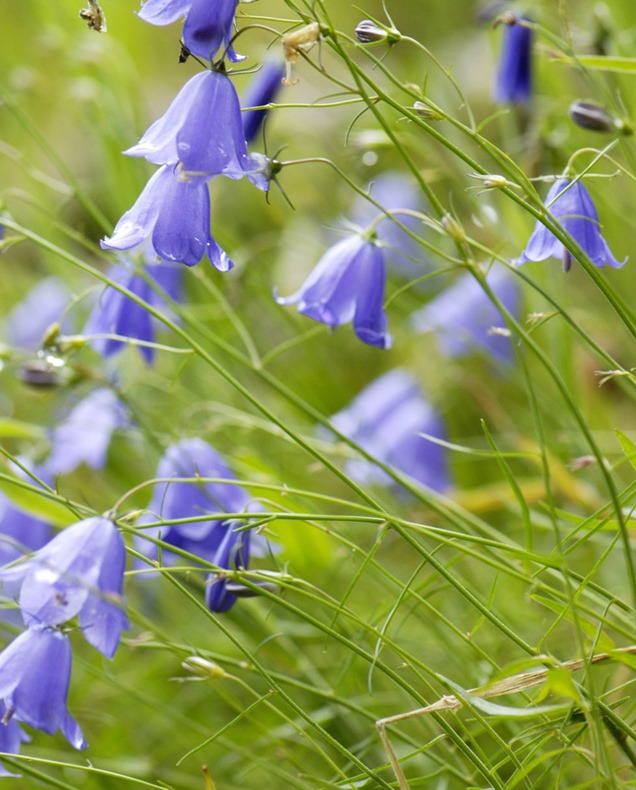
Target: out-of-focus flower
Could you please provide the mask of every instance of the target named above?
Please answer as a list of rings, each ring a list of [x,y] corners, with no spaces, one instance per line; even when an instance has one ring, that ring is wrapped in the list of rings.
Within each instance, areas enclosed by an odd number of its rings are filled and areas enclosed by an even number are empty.
[[[150,313],[143,307],[111,286],[107,286],[95,304],[84,329],[86,335],[116,335],[153,343],[155,338],[155,322]],[[155,282],[175,302],[181,301],[181,267],[167,262],[159,264],[144,264],[145,278],[130,265],[124,259],[121,264],[112,266],[107,274],[110,279],[126,288],[141,299],[163,313],[170,309],[161,295],[151,285],[146,277]],[[109,337],[95,337],[91,342],[102,356],[108,357],[121,351],[125,346],[125,342]],[[155,349],[148,346],[138,346],[142,356],[149,365],[154,361]]]
[[[227,47],[232,37],[235,10],[238,0],[174,0],[146,0],[137,15],[148,23],[159,26],[168,25],[185,16],[186,18],[183,29],[183,38],[185,45],[190,52],[204,59],[212,60],[221,46]],[[235,62],[245,59],[229,47],[228,58]]]
[[[259,72],[254,76],[241,100],[241,107],[258,107],[267,105],[273,101],[281,87],[283,78],[285,74],[285,64],[278,59],[270,59],[265,62]],[[268,110],[263,109],[259,110],[242,111],[242,120],[244,136],[248,144],[253,142],[257,138],[266,117]]]
[[[230,525],[226,530],[225,535],[212,560],[215,564],[230,571],[234,570],[247,569],[249,563],[250,547],[250,531],[235,532]],[[206,603],[209,609],[214,612],[224,612],[230,609],[237,599],[237,595],[233,593],[224,576],[221,572],[220,574],[210,574],[206,586]]]
[[[128,425],[129,420],[126,409],[112,390],[102,388],[92,392],[76,405],[65,420],[53,429],[51,437],[52,450],[46,462],[48,470],[55,474],[71,473],[82,461],[95,470],[100,470],[105,466],[108,449],[114,429]]]
[[[445,448],[423,438],[420,433],[442,439],[446,438],[442,419],[425,399],[416,381],[405,371],[397,369],[385,374],[370,384],[353,400],[349,406],[332,417],[331,424],[340,432],[354,441],[379,461],[404,473],[433,490],[442,491],[450,486]],[[391,478],[382,470],[369,461],[359,459],[347,461],[345,469],[348,475],[362,484],[374,482],[385,484],[391,484]]]
[[[532,51],[533,33],[532,29],[519,23],[523,19],[504,25],[503,41],[494,90],[494,97],[496,102],[502,104],[527,102],[531,99],[532,81]]]
[[[411,236],[388,217],[376,223],[375,230],[378,241],[382,246],[387,266],[395,273],[410,278],[421,276],[431,268],[422,248]],[[408,229],[416,233],[422,233],[422,222],[412,215],[399,213],[399,209],[409,211],[422,211],[423,205],[421,194],[412,181],[399,172],[389,172],[379,175],[369,186],[369,193],[386,211],[395,212],[395,218]],[[351,218],[355,225],[363,228],[375,220],[380,212],[369,200],[358,198],[354,204]]]
[[[25,298],[8,314],[6,322],[6,332],[8,343],[14,347],[35,351],[40,348],[47,329],[53,324],[61,319],[65,310],[68,306],[71,298],[69,290],[62,280],[54,276],[45,278],[29,291]]]
[[[124,610],[123,585],[126,553],[123,539],[112,521],[105,518],[95,517],[84,520],[64,529],[26,561],[0,572],[0,581],[21,581],[19,604],[25,623],[29,628],[60,625],[79,614],[79,623],[86,640],[108,658],[112,658],[119,644],[121,631],[131,628]]]
[[[30,741],[30,737],[25,733],[15,719],[8,719],[8,712],[4,704],[0,702],[0,714],[2,714],[0,720],[0,752],[8,754],[16,755],[20,753],[21,743]],[[20,775],[9,772],[0,761],[0,777],[20,777]]]
[[[210,445],[198,438],[190,438],[173,445],[168,449],[158,465],[156,477],[166,482],[158,482],[154,487],[152,499],[148,506],[148,515],[141,520],[141,524],[160,519],[167,520],[202,517],[209,513],[239,513],[250,510],[250,497],[241,486],[232,484],[237,479],[220,456]],[[227,519],[218,517],[189,523],[169,525],[141,530],[135,537],[136,548],[150,558],[157,559],[157,546],[144,536],[159,537],[164,542],[214,563],[218,551],[233,523]],[[216,478],[226,482],[172,482],[172,478],[190,478],[194,477]],[[164,550],[163,558],[169,553]]]
[[[608,265],[614,268],[620,268],[626,263],[627,258],[621,262],[614,257],[601,233],[598,215],[591,197],[581,180],[558,179],[551,187],[546,197],[545,204],[554,218],[558,220],[563,229],[573,238],[597,267]],[[572,255],[550,231],[538,221],[521,258],[516,261],[517,266],[529,261],[540,261],[550,257],[562,258],[564,271],[569,271],[572,263]]]
[[[482,349],[497,361],[510,362],[512,355],[512,344],[505,331],[505,322],[497,307],[493,304],[476,279],[471,274],[465,274],[453,285],[411,316],[411,323],[415,330],[421,332],[432,331],[436,333],[441,350],[448,357],[462,357],[470,354],[476,349]],[[487,276],[487,282],[494,294],[509,313],[514,315],[518,312],[519,293],[515,278],[503,267],[492,267]]]
[[[164,115],[150,126],[138,143],[125,151],[126,155],[143,157],[153,163],[162,165],[179,160],[182,166],[180,173],[181,179],[207,179],[220,174],[236,179],[246,176],[259,188],[267,190],[269,181],[262,171],[260,159],[253,158],[248,154],[239,101],[234,85],[227,75],[219,71],[206,70],[191,78],[177,95]]]
[[[221,271],[228,271],[234,264],[211,236],[210,225],[210,201],[207,183],[200,181],[190,182],[179,179],[178,165],[162,166],[150,179],[133,207],[121,217],[111,236],[100,242],[102,248],[122,250],[133,248],[149,237],[155,253],[163,260],[182,263],[192,267],[206,254],[214,266]]]
[[[385,284],[385,264],[382,250],[372,241],[357,234],[342,240],[330,248],[320,260],[299,291],[289,297],[284,298],[276,296],[277,303],[286,305],[298,303],[298,312],[330,326],[338,326],[352,321],[357,335],[363,342],[383,349],[390,348],[391,338],[386,330],[387,323],[383,305]]]
[[[50,734],[61,731],[73,747],[83,750],[87,746],[80,728],[68,711],[67,703],[72,661],[71,647],[67,636],[55,630],[28,629],[7,646],[0,654],[0,696],[6,707],[5,719],[13,719]]]

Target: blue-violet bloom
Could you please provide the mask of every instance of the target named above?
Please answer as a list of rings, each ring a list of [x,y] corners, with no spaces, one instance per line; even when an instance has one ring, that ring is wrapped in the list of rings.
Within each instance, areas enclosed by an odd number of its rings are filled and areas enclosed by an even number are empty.
[[[71,473],[81,462],[98,471],[104,468],[112,435],[115,429],[127,426],[129,422],[127,411],[114,392],[110,389],[102,388],[92,392],[75,406],[64,421],[54,428],[51,435],[52,450],[46,462],[48,470],[55,474]]]
[[[221,271],[228,271],[234,264],[211,236],[210,223],[210,201],[207,183],[201,180],[189,181],[180,179],[178,164],[163,165],[150,179],[133,207],[122,216],[110,237],[100,241],[101,246],[106,249],[127,250],[140,244],[149,237],[155,253],[163,260],[182,263],[192,267],[206,254],[214,266]]]
[[[4,721],[16,720],[52,735],[60,729],[74,749],[85,749],[87,745],[80,728],[67,710],[67,699],[71,673],[72,655],[68,637],[56,630],[27,629],[0,653],[0,698],[6,706]]]
[[[454,284],[445,290],[430,302],[411,315],[411,324],[417,332],[435,331],[441,351],[448,357],[459,358],[470,354],[480,348],[498,362],[511,362],[513,351],[511,341],[505,328],[505,322],[498,308],[494,305],[476,279],[471,274],[465,274]],[[491,268],[486,277],[487,283],[506,311],[513,315],[518,314],[519,292],[515,278],[502,266]]]
[[[241,99],[242,108],[259,107],[270,104],[275,98],[282,85],[282,81],[285,75],[285,66],[283,61],[279,59],[268,59],[263,64],[260,70],[255,75]],[[259,110],[243,110],[242,115],[242,120],[244,136],[248,144],[253,142],[257,138],[269,110],[263,109]]]
[[[528,102],[531,98],[532,82],[532,52],[533,32],[530,28],[518,23],[504,25],[502,50],[500,56],[494,91],[494,98],[497,103],[503,104]]]
[[[51,538],[51,526],[48,522],[19,508],[4,492],[0,492],[0,566],[15,560],[27,552],[39,549]],[[49,472],[48,465],[36,465],[31,467],[33,475],[47,486],[53,482],[53,475]],[[12,464],[11,468],[18,478],[26,481],[33,485],[38,485],[23,469],[16,465]],[[20,459],[24,466],[28,466],[28,461]]]
[[[197,181],[222,174],[234,179],[246,176],[258,187],[266,191],[269,185],[269,180],[262,171],[262,159],[249,156],[241,116],[240,105],[236,90],[230,78],[221,71],[206,70],[191,78],[177,95],[164,115],[150,126],[138,143],[125,151],[126,155],[143,157],[154,164],[164,165],[178,160],[181,164],[180,178]]]
[[[107,286],[95,304],[84,329],[84,335],[98,335],[90,341],[100,354],[106,358],[119,352],[126,346],[126,342],[110,337],[99,337],[99,335],[116,335],[152,343],[155,339],[155,319],[146,309],[111,286]],[[175,302],[181,302],[181,283],[182,267],[165,262],[157,264],[145,264],[143,270],[146,276],[136,271],[129,262],[122,260],[122,264],[116,264],[109,269],[107,276],[116,283],[124,287],[159,311],[169,312],[169,308],[164,299],[152,286],[149,281],[153,281]],[[139,345],[139,352],[149,366],[154,362],[155,349],[150,346]]]
[[[620,268],[626,263],[627,258],[621,262],[614,257],[601,233],[598,215],[590,194],[581,180],[558,179],[551,187],[546,197],[545,204],[554,218],[558,220],[561,226],[585,252],[595,266],[601,267],[606,264],[615,268]],[[538,220],[521,258],[515,262],[518,266],[529,261],[540,261],[550,257],[562,258],[564,271],[569,271],[572,263],[572,255],[552,233]]]
[[[332,417],[330,422],[338,431],[354,441],[379,461],[404,473],[433,490],[442,491],[450,486],[446,451],[444,447],[427,440],[421,433],[444,440],[446,433],[442,419],[424,397],[416,381],[404,370],[396,369],[385,374],[371,383],[344,409]],[[390,484],[392,480],[384,471],[367,460],[357,459],[346,462],[346,473],[361,484],[373,483]]]
[[[182,38],[188,50],[195,55],[208,60],[212,60],[221,46],[228,47],[232,37],[235,12],[238,0],[165,0],[148,0],[142,4],[138,16],[148,23],[158,26],[168,25],[185,16]],[[230,47],[227,54],[229,59],[235,62],[245,59]]]
[[[237,479],[219,454],[209,444],[198,438],[191,438],[172,445],[160,460],[156,474],[156,478],[167,481],[155,484],[147,516],[140,520],[139,525],[151,521],[203,517],[208,513],[238,513],[254,510],[249,496],[242,486],[231,484]],[[215,562],[215,557],[228,532],[236,524],[230,520],[216,517],[189,523],[169,525],[141,530],[135,537],[136,548],[150,558],[157,559],[157,545],[143,536],[151,536],[210,562]],[[194,477],[215,478],[229,482],[172,482],[172,478],[190,478]],[[166,560],[168,552],[164,551],[163,556]]]
[[[113,522],[106,518],[92,517],[66,528],[24,562],[0,571],[0,581],[21,581],[19,604],[25,624],[30,628],[61,625],[79,614],[79,623],[86,640],[108,658],[112,658],[119,644],[121,631],[131,628],[124,610],[123,581],[126,554],[124,542]]]
[[[250,549],[250,530],[236,532],[229,523],[224,537],[211,561],[218,566],[229,571],[247,569],[249,563]],[[209,575],[206,585],[206,604],[211,611],[220,613],[230,610],[237,598],[223,573]]]
[[[331,418],[331,423],[337,430],[353,440],[381,462],[403,472],[432,489],[442,491],[449,487],[449,476],[445,448],[423,438],[422,434],[444,439],[446,434],[442,419],[424,397],[416,381],[405,371],[397,369],[385,374],[368,385],[349,405]],[[361,484],[373,482],[387,484],[391,482],[387,474],[369,461],[359,459],[346,462],[346,472]]]
[[[300,289],[289,298],[276,297],[277,302],[284,305],[298,303],[298,312],[330,326],[338,326],[353,321],[354,329],[358,337],[365,343],[384,349],[391,347],[391,338],[387,331],[387,323],[383,305],[386,274],[383,252],[374,242],[356,233],[340,241],[325,253]]]
[[[51,276],[43,279],[34,286],[20,303],[13,308],[7,317],[6,326],[7,341],[14,347],[34,351],[41,348],[44,335],[51,325],[60,321],[71,300],[71,295],[69,290],[62,280],[55,276]],[[68,331],[68,326],[61,330]],[[68,324],[68,320],[63,323]]]

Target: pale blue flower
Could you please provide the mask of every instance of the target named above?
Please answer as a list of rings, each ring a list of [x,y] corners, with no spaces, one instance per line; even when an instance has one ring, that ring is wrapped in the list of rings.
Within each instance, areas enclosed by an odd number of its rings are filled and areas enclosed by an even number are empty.
[[[45,278],[39,282],[29,291],[24,299],[11,310],[7,317],[6,324],[7,341],[14,347],[34,351],[41,348],[43,339],[46,332],[53,323],[60,322],[71,300],[71,294],[67,286],[57,277],[51,276]],[[68,319],[62,328],[64,332],[68,331]]]
[[[382,250],[373,242],[358,234],[342,239],[325,253],[300,289],[290,297],[276,297],[278,303],[286,305],[298,303],[298,312],[330,326],[337,326],[351,322],[358,337],[365,343],[384,349],[391,347],[391,338],[387,331],[387,323],[384,311],[385,267]]]
[[[119,644],[121,631],[131,628],[124,610],[123,581],[126,554],[124,542],[113,522],[106,518],[92,517],[64,529],[26,561],[0,571],[0,581],[20,582],[19,604],[25,624],[30,627],[58,626],[79,615],[79,625],[86,640],[108,658],[112,658]]]
[[[107,286],[95,304],[84,329],[84,335],[117,335],[152,343],[155,339],[155,319],[146,309],[111,286]],[[182,270],[180,266],[165,262],[158,264],[146,263],[143,268],[146,278],[129,263],[123,260],[108,270],[107,277],[122,286],[156,309],[165,313],[169,308],[162,296],[152,287],[149,281],[153,281],[175,302],[181,301],[181,278]],[[102,356],[108,357],[121,351],[126,346],[125,342],[109,337],[96,337],[90,341]],[[152,364],[155,356],[155,349],[149,346],[139,345],[139,352],[148,364]]]
[[[172,445],[161,459],[156,472],[156,477],[166,481],[155,484],[151,501],[148,506],[148,515],[141,520],[140,524],[150,521],[203,517],[208,513],[239,513],[252,509],[250,497],[243,487],[233,484],[236,478],[219,454],[209,444],[198,438],[191,438]],[[227,533],[232,527],[232,522],[222,516],[188,523],[142,529],[135,537],[136,548],[150,558],[155,560],[158,555],[157,545],[143,536],[160,537],[162,541],[214,563],[218,551]],[[190,478],[194,477],[216,478],[227,482],[179,482],[171,478]],[[165,549],[163,553],[164,560],[169,553]]]
[[[6,706],[5,718],[14,719],[52,735],[60,729],[71,745],[78,749],[85,749],[87,745],[80,728],[67,710],[67,699],[71,673],[72,655],[68,637],[58,631],[49,629],[28,629],[7,646],[0,654],[0,698]]]
[[[422,436],[424,434],[440,439],[445,439],[446,433],[442,419],[424,397],[420,388],[411,375],[401,369],[395,369],[375,380],[356,396],[350,405],[332,417],[330,421],[334,428],[352,440],[380,462],[404,473],[433,490],[443,491],[450,486],[446,449]],[[381,469],[366,459],[347,460],[345,468],[348,475],[361,484],[372,483],[391,484],[391,478]]]
[[[19,755],[22,742],[29,742],[31,739],[22,729],[15,719],[9,717],[9,714],[4,703],[0,703],[0,752],[8,754]],[[15,777],[20,778],[21,775],[12,773],[6,769],[0,761],[0,777]]]
[[[417,332],[435,331],[440,349],[448,357],[458,358],[471,354],[477,349],[485,350],[495,361],[510,362],[513,354],[512,343],[506,332],[505,320],[476,279],[471,274],[464,274],[455,284],[445,290],[426,305],[411,315],[411,324]],[[487,282],[494,294],[510,314],[517,315],[519,302],[519,290],[515,279],[504,266],[491,268],[487,275]]]
[[[111,236],[99,242],[104,249],[128,250],[149,239],[154,250],[159,257],[167,261],[177,262],[192,266],[197,264],[205,254],[219,271],[228,271],[234,264],[211,236],[210,225],[210,201],[207,183],[198,179],[191,181],[181,180],[179,168],[176,164],[163,165],[150,179],[133,207],[122,215]]]
[[[259,188],[267,190],[270,181],[262,172],[262,159],[249,156],[241,116],[239,100],[233,83],[224,72],[213,70],[206,70],[191,78],[177,95],[164,115],[149,127],[138,143],[125,151],[127,155],[143,157],[153,163],[162,165],[177,161],[181,163],[180,177],[184,179],[207,179],[220,174],[236,179],[246,176]]]
[[[597,212],[591,197],[581,180],[558,179],[550,189],[544,202],[552,215],[583,250],[595,266],[601,267],[607,264],[614,268],[620,268],[626,263],[627,258],[621,262],[615,258],[602,234]],[[571,269],[572,255],[553,234],[542,223],[537,222],[535,228],[521,257],[515,264],[520,265],[529,261],[540,261],[550,257],[560,258],[563,262],[564,271]]]
[[[107,454],[112,435],[115,429],[128,425],[129,421],[126,409],[112,390],[103,388],[92,392],[77,404],[65,419],[51,433],[51,452],[46,462],[48,469],[55,474],[71,473],[80,463],[85,463],[90,467],[97,470],[103,469],[106,463]]]

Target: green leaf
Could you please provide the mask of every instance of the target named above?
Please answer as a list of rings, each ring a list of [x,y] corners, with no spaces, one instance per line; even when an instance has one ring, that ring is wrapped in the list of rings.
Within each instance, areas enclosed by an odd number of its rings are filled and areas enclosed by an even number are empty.
[[[41,426],[17,420],[9,419],[0,419],[0,438],[16,438],[39,439],[43,437],[45,432]]]
[[[616,430],[616,434],[626,456],[632,467],[636,469],[636,443],[619,430]]]
[[[76,516],[63,504],[47,497],[45,493],[30,486],[21,480],[3,475],[0,479],[0,492],[4,493],[14,505],[20,509],[57,527],[67,526],[77,520]]]
[[[575,66],[582,66],[588,69],[636,75],[636,58],[612,56],[584,55],[576,55],[572,57],[560,57],[556,58],[557,62]]]

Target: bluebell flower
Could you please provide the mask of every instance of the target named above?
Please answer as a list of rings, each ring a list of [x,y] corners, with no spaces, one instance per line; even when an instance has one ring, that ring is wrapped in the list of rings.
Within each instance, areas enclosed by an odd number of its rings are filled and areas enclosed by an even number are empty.
[[[404,230],[388,217],[376,223],[375,230],[378,242],[382,245],[387,267],[396,274],[411,278],[419,277],[431,269],[431,263],[425,256],[423,248]],[[369,194],[387,211],[403,210],[414,211],[423,211],[423,203],[421,192],[410,179],[398,172],[386,172],[374,178],[368,189]],[[375,220],[381,211],[366,199],[358,197],[352,209],[351,219],[358,227],[365,227]],[[421,220],[416,217],[396,211],[395,217],[400,223],[413,232],[421,234],[423,226]]]
[[[330,422],[338,431],[354,441],[379,461],[404,473],[433,490],[443,491],[449,487],[450,482],[445,448],[423,438],[420,433],[444,440],[446,434],[442,419],[424,397],[416,381],[405,371],[397,369],[385,374],[371,383],[353,400],[349,406],[332,417]],[[392,480],[385,472],[367,460],[357,459],[347,461],[345,468],[348,475],[361,484],[373,483],[390,484]]]
[[[190,438],[173,445],[166,451],[157,468],[156,478],[167,481],[155,484],[151,501],[148,506],[148,515],[141,520],[140,525],[149,521],[180,519],[203,516],[207,513],[238,513],[252,509],[249,494],[240,486],[231,484],[237,479],[220,456],[210,445],[198,438]],[[150,558],[155,560],[158,556],[157,545],[143,537],[149,535],[175,547],[196,555],[213,563],[228,531],[232,529],[232,522],[227,519],[217,517],[184,524],[169,525],[141,530],[135,537],[136,548]],[[189,478],[193,477],[214,478],[230,481],[214,483],[171,482],[171,478]],[[164,550],[163,558],[169,553]]]
[[[182,37],[187,48],[191,53],[208,60],[212,60],[221,46],[227,47],[232,37],[235,10],[238,0],[165,0],[147,0],[142,6],[138,14],[141,19],[153,25],[162,26],[170,24],[181,18],[186,17]],[[231,47],[228,52],[229,59],[236,62],[245,58],[237,55]]]
[[[29,628],[61,625],[79,614],[79,623],[86,641],[111,659],[119,644],[121,631],[131,628],[124,610],[123,582],[126,554],[123,539],[113,522],[106,518],[94,517],[79,522],[64,529],[26,561],[0,571],[0,581],[20,582],[19,606],[25,623]]]
[[[74,407],[66,419],[53,429],[51,436],[51,452],[46,462],[48,469],[55,474],[71,473],[81,462],[96,470],[100,470],[105,466],[108,449],[114,430],[128,425],[129,421],[126,409],[112,390],[103,388],[93,391]]]
[[[503,104],[528,102],[531,98],[532,82],[532,53],[533,33],[532,29],[521,24],[515,23],[504,25],[502,48],[497,73],[494,91],[495,102]]]
[[[111,286],[107,286],[95,304],[84,329],[85,335],[117,335],[152,343],[155,339],[155,320],[147,310]],[[147,278],[153,281],[175,302],[181,301],[181,278],[182,270],[180,266],[165,262],[158,264],[145,264],[143,268],[146,278],[136,271],[129,262],[122,260],[121,264],[113,265],[106,274],[111,280],[123,286],[156,309],[165,313],[169,308],[162,296],[153,288]],[[119,352],[125,347],[126,343],[111,337],[96,337],[90,340],[99,353],[106,358]],[[139,351],[149,366],[154,362],[155,349],[149,346],[139,345]]]
[[[448,357],[457,358],[469,355],[476,349],[482,349],[496,361],[511,362],[513,351],[511,341],[505,332],[497,332],[498,328],[505,330],[505,320],[473,275],[465,274],[453,285],[445,290],[429,303],[411,315],[411,323],[415,330],[421,332],[435,331],[440,349]],[[503,266],[491,268],[486,277],[489,287],[508,312],[513,315],[518,314],[519,292],[515,279]]]
[[[0,654],[0,698],[6,706],[5,720],[9,721],[13,719],[50,734],[61,731],[73,747],[83,750],[87,746],[80,728],[67,710],[67,700],[71,673],[72,655],[68,636],[55,630],[28,629],[7,646]]]
[[[282,81],[285,75],[285,66],[283,61],[279,59],[271,59],[264,62],[259,72],[256,73],[241,99],[242,108],[253,107],[258,107],[270,104],[275,98],[282,85]],[[243,111],[242,120],[244,136],[248,144],[253,142],[258,136],[268,111],[266,109]]]
[[[61,320],[71,300],[71,295],[69,290],[62,280],[54,276],[45,278],[36,284],[28,293],[24,299],[11,310],[7,317],[6,324],[6,332],[8,343],[14,347],[34,351],[41,348],[44,335],[51,325]],[[68,331],[68,321],[64,321],[67,326],[62,331]]]
[[[250,550],[250,531],[246,530],[237,533],[229,524],[223,539],[212,560],[214,564],[229,571],[247,569],[249,564]],[[206,604],[211,611],[221,613],[229,610],[237,600],[237,596],[232,589],[223,573],[209,575],[206,585]]]
[[[4,703],[0,703],[0,752],[7,754],[19,755],[22,742],[29,742],[31,739],[22,729],[15,719],[10,718]],[[8,771],[0,761],[0,777],[15,777],[20,778],[20,774],[14,774]]]
[[[558,179],[551,187],[544,203],[554,218],[558,220],[563,230],[567,232],[585,252],[595,266],[601,267],[606,264],[615,268],[621,268],[627,260],[619,261],[612,254],[606,241],[602,236],[597,212],[591,197],[581,180]],[[572,260],[571,254],[551,232],[538,220],[521,258],[516,261],[517,266],[529,261],[540,261],[552,256],[563,260],[563,267],[566,272],[571,268]]]
[[[148,238],[156,254],[164,260],[183,263],[189,266],[197,264],[205,254],[219,271],[228,271],[234,264],[211,236],[210,225],[210,200],[207,184],[199,180],[190,182],[179,179],[179,166],[172,164],[163,166],[151,177],[134,206],[121,217],[111,236],[99,242],[104,249],[126,250],[135,247]]]
[[[239,101],[234,85],[227,75],[219,71],[206,70],[191,78],[177,95],[164,115],[150,126],[138,143],[124,152],[126,155],[143,157],[153,163],[162,165],[179,160],[181,164],[180,178],[193,180],[206,179],[222,174],[234,179],[246,176],[259,188],[268,190],[269,180],[262,172],[261,158],[253,158],[248,154]]]
[[[365,343],[384,349],[391,347],[391,338],[387,331],[387,323],[384,311],[385,267],[383,252],[375,243],[358,234],[342,239],[325,253],[298,292],[287,298],[276,297],[278,303],[284,305],[298,303],[298,312],[330,326],[338,326],[353,321],[354,329],[358,337]]]

